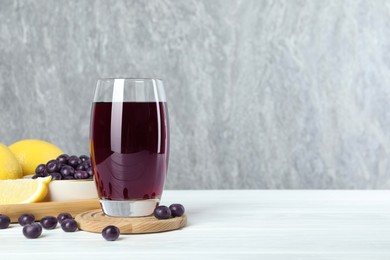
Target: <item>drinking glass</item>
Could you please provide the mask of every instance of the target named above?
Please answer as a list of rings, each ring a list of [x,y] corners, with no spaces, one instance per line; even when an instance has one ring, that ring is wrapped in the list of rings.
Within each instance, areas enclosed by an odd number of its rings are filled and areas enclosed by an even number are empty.
[[[106,215],[120,217],[138,217],[151,215],[158,204],[162,194],[167,172],[169,152],[169,127],[166,97],[163,83],[160,79],[112,78],[98,80],[91,112],[90,137],[90,144],[92,167],[102,210]]]

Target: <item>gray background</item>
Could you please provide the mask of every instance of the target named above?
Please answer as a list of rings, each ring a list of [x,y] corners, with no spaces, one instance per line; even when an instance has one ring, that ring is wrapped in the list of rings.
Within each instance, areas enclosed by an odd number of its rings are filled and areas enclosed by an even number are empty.
[[[166,187],[171,189],[250,188],[335,189],[390,188],[390,6],[388,1],[210,1],[206,0],[192,1],[64,1],[22,1],[0,0],[0,141],[6,144],[25,138],[37,138],[53,142],[69,154],[89,153],[89,116],[96,80],[102,77],[158,77],[164,80],[168,97],[171,128],[171,156],[169,174]]]

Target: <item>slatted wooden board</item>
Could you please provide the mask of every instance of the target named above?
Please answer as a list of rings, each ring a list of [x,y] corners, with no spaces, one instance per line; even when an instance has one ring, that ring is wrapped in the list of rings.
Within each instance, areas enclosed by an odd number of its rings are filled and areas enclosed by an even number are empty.
[[[113,225],[117,226],[122,234],[137,234],[152,233],[175,230],[182,228],[187,224],[187,216],[185,215],[178,217],[168,219],[164,220],[158,220],[153,216],[143,217],[129,218],[125,218],[111,217],[106,215],[99,209],[97,210],[93,210],[78,214],[75,219],[79,224],[79,228],[86,231],[97,233],[101,233],[103,228],[109,225]]]
[[[99,200],[95,199],[96,200],[80,200],[76,201],[56,202],[46,202],[23,204],[18,204],[0,205],[0,214],[8,215],[13,223],[17,222],[19,216],[26,213],[33,214],[37,221],[46,216],[56,216],[61,213],[67,212],[75,216],[80,213],[86,211],[100,208],[100,204]]]

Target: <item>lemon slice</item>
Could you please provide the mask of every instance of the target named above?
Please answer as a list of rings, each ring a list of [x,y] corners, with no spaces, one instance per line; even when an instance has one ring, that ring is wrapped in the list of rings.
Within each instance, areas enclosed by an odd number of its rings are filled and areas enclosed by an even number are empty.
[[[49,184],[52,178],[51,175],[47,177],[34,179],[27,179],[5,180],[0,180],[0,204],[11,204],[30,203],[42,201],[46,196],[48,192],[49,188]]]

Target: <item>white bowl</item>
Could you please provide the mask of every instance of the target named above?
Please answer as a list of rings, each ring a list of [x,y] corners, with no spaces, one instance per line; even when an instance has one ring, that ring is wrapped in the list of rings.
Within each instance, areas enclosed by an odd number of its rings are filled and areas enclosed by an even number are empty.
[[[51,202],[49,201],[58,202],[69,201],[98,199],[98,196],[94,180],[90,179],[86,180],[52,180],[49,184],[49,190],[47,195],[44,200],[46,202]],[[28,175],[23,178],[32,178],[33,175]]]
[[[94,180],[54,180],[49,183],[49,191],[46,197],[46,201],[58,202],[63,201],[85,200],[94,199],[98,199],[98,196]]]

